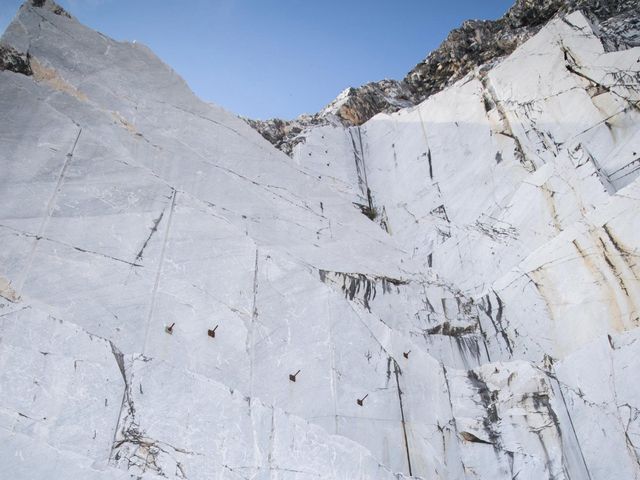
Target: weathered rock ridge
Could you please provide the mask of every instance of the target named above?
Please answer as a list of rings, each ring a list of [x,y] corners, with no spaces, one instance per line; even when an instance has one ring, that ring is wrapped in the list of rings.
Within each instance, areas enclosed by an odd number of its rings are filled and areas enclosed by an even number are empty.
[[[638,5],[636,0],[517,0],[501,19],[493,21],[468,20],[460,27],[452,31],[444,42],[411,70],[402,80],[384,80],[345,90],[322,111],[312,115],[304,115],[292,120],[273,119],[264,121],[248,119],[249,124],[256,129],[277,148],[291,156],[294,146],[304,141],[304,130],[313,126],[338,123],[347,126],[359,126],[378,113],[391,113],[408,106],[417,104],[455,82],[480,66],[493,62],[511,53],[555,16],[563,15],[579,9],[591,20],[608,50],[618,50],[640,45],[640,21],[637,13]]]

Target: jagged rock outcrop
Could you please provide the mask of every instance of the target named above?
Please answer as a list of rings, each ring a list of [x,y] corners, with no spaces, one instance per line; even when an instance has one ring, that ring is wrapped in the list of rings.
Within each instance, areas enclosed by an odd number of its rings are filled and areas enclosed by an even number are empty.
[[[323,117],[333,115],[339,118],[344,125],[361,125],[374,115],[381,112],[390,113],[412,105],[414,101],[412,93],[404,83],[393,80],[381,80],[383,81],[369,83],[357,88],[349,88],[344,91],[319,114]]]
[[[299,136],[305,128],[328,124],[327,120],[323,119],[318,115],[303,115],[294,121],[289,121],[278,119],[271,119],[264,121],[256,120],[245,118],[248,124],[258,131],[262,136],[277,148],[286,154],[291,155],[295,146],[305,139]]]
[[[640,47],[616,49],[602,25],[579,11],[554,17],[508,56],[477,69],[416,106],[378,115],[355,127],[334,119],[346,102],[335,102],[324,123],[311,126],[288,158],[238,117],[196,98],[182,79],[143,45],[115,41],[58,12],[55,2],[26,2],[2,38],[2,44],[26,55],[34,75],[0,70],[0,133],[0,461],[3,475],[14,480],[85,479],[277,479],[599,480],[640,478],[640,385],[635,380],[640,358]],[[406,101],[394,83],[382,92],[389,103]],[[631,29],[619,28],[617,38],[633,38]]]
[[[379,112],[391,113],[414,104],[416,100],[408,86],[403,82],[392,80],[383,80],[379,82],[372,82],[357,88],[347,88],[333,101],[320,112],[313,115],[302,115],[291,121],[279,119],[260,120],[246,119],[249,124],[259,132],[262,136],[287,155],[291,155],[295,146],[305,140],[301,133],[306,129],[311,127],[330,124],[343,125],[360,125]]]
[[[58,15],[64,16],[71,19],[72,17],[66,10],[54,2],[49,2],[46,0],[31,0],[31,5],[35,7],[42,8],[46,9],[55,14]]]
[[[25,75],[32,75],[33,73],[27,54],[21,53],[11,47],[0,44],[0,70],[6,70]]]
[[[273,119],[264,121],[251,120],[250,124],[277,148],[291,156],[294,146],[304,141],[303,131],[307,128],[322,124],[338,122],[346,126],[359,126],[378,113],[391,113],[424,100],[460,79],[476,68],[494,61],[511,53],[555,16],[581,9],[595,23],[608,49],[621,49],[640,45],[640,21],[637,14],[638,5],[636,0],[517,0],[501,19],[493,21],[470,20],[451,32],[443,43],[410,71],[402,81],[384,80],[345,90],[322,111],[314,115],[304,115],[292,120]]]
[[[637,2],[633,0],[517,0],[501,19],[493,21],[467,21],[459,28],[452,31],[444,42],[422,62],[417,65],[408,73],[404,80],[413,94],[420,101],[450,85],[477,67],[509,54],[555,16],[565,14],[580,9],[589,17],[602,24],[602,30],[610,32],[610,41],[619,48],[640,45],[640,33],[638,29]]]

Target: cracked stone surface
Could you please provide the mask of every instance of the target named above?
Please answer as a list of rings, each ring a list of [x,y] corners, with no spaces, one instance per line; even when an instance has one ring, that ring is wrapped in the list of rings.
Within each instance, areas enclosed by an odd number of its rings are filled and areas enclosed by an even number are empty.
[[[196,98],[182,79],[143,45],[116,41],[84,27],[50,0],[26,2],[2,37],[3,50],[27,63],[31,75],[16,68],[0,69],[0,165],[0,460],[7,479],[161,479],[585,479],[640,479],[640,388],[638,384],[640,319],[640,47],[610,39],[634,37],[613,12],[607,31],[586,13],[568,11],[545,23],[507,57],[475,69],[420,104],[377,115],[356,127],[334,122],[316,124],[286,156],[240,118]]]

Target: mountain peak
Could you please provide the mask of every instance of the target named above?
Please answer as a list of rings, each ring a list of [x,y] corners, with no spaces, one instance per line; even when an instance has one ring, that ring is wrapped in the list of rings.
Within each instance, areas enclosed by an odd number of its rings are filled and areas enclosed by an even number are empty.
[[[48,10],[57,15],[63,16],[69,18],[73,18],[67,11],[52,0],[26,0],[24,5],[31,6]]]

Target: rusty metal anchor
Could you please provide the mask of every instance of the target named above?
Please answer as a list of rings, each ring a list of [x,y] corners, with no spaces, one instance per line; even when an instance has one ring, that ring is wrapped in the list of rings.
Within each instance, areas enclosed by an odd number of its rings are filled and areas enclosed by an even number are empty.
[[[216,325],[213,329],[209,329],[208,332],[208,336],[212,338],[215,338],[216,334],[216,331],[219,325]]]

